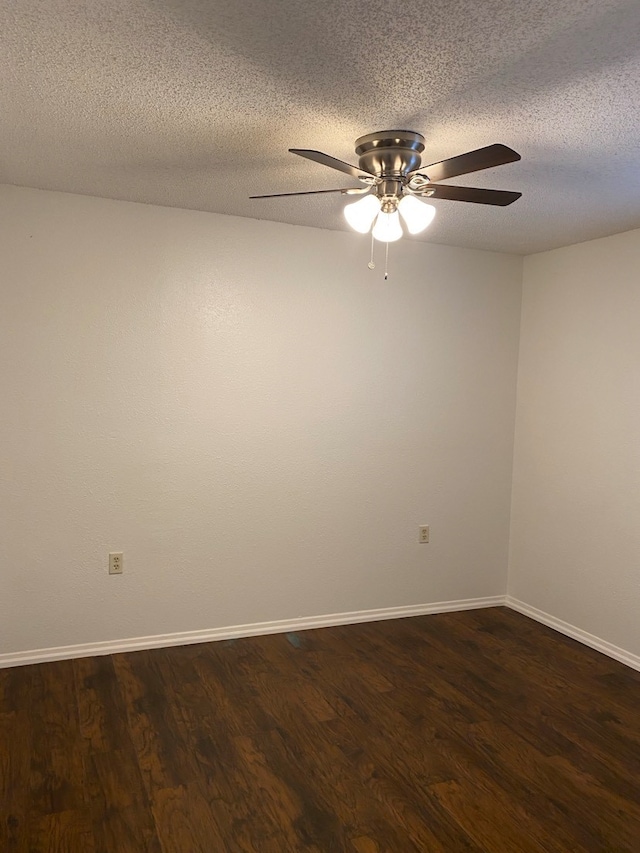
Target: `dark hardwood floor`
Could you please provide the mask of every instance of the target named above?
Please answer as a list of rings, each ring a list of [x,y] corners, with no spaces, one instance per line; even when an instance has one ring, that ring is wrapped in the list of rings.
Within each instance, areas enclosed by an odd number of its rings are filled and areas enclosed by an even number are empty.
[[[423,853],[540,853],[616,853],[640,851],[640,674],[507,609],[496,608],[232,641],[43,664],[0,671],[0,850],[4,853],[236,853],[419,851]]]

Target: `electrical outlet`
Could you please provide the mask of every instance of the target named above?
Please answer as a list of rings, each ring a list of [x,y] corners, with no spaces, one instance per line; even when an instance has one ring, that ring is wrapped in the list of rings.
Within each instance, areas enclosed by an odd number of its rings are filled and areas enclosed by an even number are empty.
[[[420,544],[424,544],[429,543],[429,525],[420,525],[419,528],[419,540],[418,540]]]
[[[117,553],[109,553],[109,574],[123,574],[123,552]]]

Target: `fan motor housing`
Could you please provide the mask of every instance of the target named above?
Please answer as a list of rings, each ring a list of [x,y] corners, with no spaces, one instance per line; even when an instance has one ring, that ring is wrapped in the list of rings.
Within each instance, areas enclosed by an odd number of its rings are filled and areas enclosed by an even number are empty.
[[[420,167],[421,163],[421,154],[425,147],[425,138],[417,132],[404,130],[387,130],[368,134],[357,139],[355,151],[359,158],[359,164],[360,168],[378,177],[404,177],[408,173]]]

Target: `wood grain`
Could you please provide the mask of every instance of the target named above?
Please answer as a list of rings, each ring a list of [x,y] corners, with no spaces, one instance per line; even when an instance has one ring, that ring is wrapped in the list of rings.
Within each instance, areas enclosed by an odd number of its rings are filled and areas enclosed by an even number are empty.
[[[336,853],[636,853],[640,848],[640,681],[639,674],[511,610],[479,610],[37,665],[0,671],[0,850],[12,853]]]

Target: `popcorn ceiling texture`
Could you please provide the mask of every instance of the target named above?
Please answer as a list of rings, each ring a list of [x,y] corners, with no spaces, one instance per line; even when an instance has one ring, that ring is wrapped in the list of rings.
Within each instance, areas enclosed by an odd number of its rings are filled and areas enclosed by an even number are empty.
[[[218,0],[109,0],[108,4],[75,0],[9,0],[0,9],[0,111],[0,182],[344,230],[341,196],[249,201],[249,194],[350,186],[350,179],[287,153],[288,147],[312,147],[353,162],[355,137],[378,129],[402,127],[426,134],[426,163],[499,141],[521,152],[522,162],[458,179],[454,183],[523,191],[523,199],[505,209],[439,201],[436,222],[420,240],[527,254],[640,226],[640,161],[637,92],[640,86],[640,4],[635,0],[508,0],[429,2],[422,0],[341,0],[273,0],[269,2]]]

